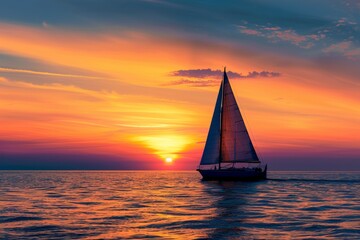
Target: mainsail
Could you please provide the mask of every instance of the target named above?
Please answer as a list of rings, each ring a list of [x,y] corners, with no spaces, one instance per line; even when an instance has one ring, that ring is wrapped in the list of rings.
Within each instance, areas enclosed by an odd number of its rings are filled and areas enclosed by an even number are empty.
[[[214,164],[223,162],[232,163],[238,162],[249,163],[258,163],[260,162],[254,148],[239,109],[228,78],[226,73],[224,70],[224,78],[222,82],[217,99],[212,120],[200,165]]]

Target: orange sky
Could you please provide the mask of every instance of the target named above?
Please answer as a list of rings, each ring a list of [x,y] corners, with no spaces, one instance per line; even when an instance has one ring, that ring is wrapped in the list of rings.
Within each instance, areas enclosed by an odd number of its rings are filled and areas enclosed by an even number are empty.
[[[183,78],[170,75],[175,71],[183,69],[221,69],[225,64],[228,70],[246,75],[250,71],[267,71],[278,72],[281,76],[270,78],[262,77],[254,78],[230,79],[241,109],[244,115],[256,148],[266,162],[270,162],[277,154],[298,155],[312,154],[358,156],[360,147],[360,101],[358,75],[346,70],[351,67],[344,63],[340,64],[316,58],[303,58],[288,52],[272,51],[264,47],[223,40],[150,33],[140,29],[128,30],[79,31],[50,25],[34,26],[16,23],[0,22],[0,54],[23,59],[17,64],[7,64],[5,57],[0,66],[0,154],[76,153],[99,154],[125,157],[134,161],[150,161],[159,169],[192,169],[199,163],[219,86],[195,87],[185,84],[172,84]],[[173,158],[173,163],[164,163],[167,157]],[[358,60],[351,59],[352,64]]]

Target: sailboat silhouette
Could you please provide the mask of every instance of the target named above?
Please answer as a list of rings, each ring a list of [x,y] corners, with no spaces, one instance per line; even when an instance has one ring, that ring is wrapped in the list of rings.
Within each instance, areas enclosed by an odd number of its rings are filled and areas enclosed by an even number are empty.
[[[260,165],[260,161],[251,140],[238,106],[226,72],[226,68],[224,68],[224,73],[217,99],[206,143],[198,170],[205,179],[221,179],[244,180],[251,180],[266,179],[267,169],[267,165],[262,169]],[[245,168],[243,164],[248,164]],[[240,168],[238,164],[242,164]],[[255,166],[249,166],[255,164]]]

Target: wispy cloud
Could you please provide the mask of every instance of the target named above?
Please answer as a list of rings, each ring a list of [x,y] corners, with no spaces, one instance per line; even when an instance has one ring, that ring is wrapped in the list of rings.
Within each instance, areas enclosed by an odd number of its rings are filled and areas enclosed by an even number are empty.
[[[353,21],[351,21],[346,18],[340,18],[340,19],[336,21],[336,25],[334,26],[338,27],[350,25],[357,25],[357,23]]]
[[[304,35],[299,33],[292,29],[283,29],[278,26],[265,26],[255,25],[253,28],[243,25],[238,26],[240,32],[247,35],[251,35],[266,38],[274,42],[281,41],[285,41],[302,48],[310,48],[314,45],[313,41],[317,41],[326,37],[325,33],[308,34]]]
[[[360,49],[356,40],[359,32],[359,27],[356,19],[354,18],[341,17],[324,25],[312,30],[311,29],[302,31],[293,28],[273,25],[269,23],[266,25],[252,24],[244,21],[242,25],[237,26],[238,30],[243,34],[267,39],[272,43],[283,42],[287,42],[291,44],[304,49],[308,49],[312,48],[316,45],[318,46],[317,50],[321,53],[329,54],[330,53],[345,56],[346,58],[353,59],[360,56]]]
[[[187,70],[178,70],[170,73],[170,76],[175,77],[181,77],[181,79],[175,80],[168,83],[164,85],[168,85],[166,86],[173,85],[187,85],[195,87],[203,87],[214,86],[218,85],[221,80],[222,73],[224,72],[220,70],[204,69],[189,69]],[[278,77],[281,75],[279,72],[261,71],[260,72],[256,71],[249,72],[245,74],[229,71],[228,70],[227,74],[229,78],[235,79],[258,78],[265,78]]]
[[[182,79],[178,80],[172,81],[164,85],[169,86],[184,85],[188,85],[194,87],[204,87],[215,86],[219,85],[220,80],[218,79],[219,80],[212,79],[214,80],[200,79]]]
[[[100,79],[105,79],[102,77],[89,76],[83,75],[69,74],[57,73],[42,71],[37,71],[24,69],[20,69],[8,68],[0,67],[0,72],[13,73],[23,73],[28,74],[41,75],[57,77],[66,77],[77,78],[81,78]]]
[[[324,53],[329,54],[339,54],[344,56],[350,59],[354,59],[355,58],[360,57],[360,48],[354,46],[353,42],[351,41],[344,41],[334,44],[333,44],[323,50]]]
[[[325,53],[336,52],[340,52],[342,53],[349,49],[351,45],[351,41],[345,41],[335,44],[333,44],[323,50]]]

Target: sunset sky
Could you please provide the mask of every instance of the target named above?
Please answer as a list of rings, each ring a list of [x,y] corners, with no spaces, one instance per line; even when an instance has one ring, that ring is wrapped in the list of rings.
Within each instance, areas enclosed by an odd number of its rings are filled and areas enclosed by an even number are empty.
[[[360,2],[356,0],[317,0],[313,1],[253,0],[232,1],[102,0],[2,0],[0,4],[0,169],[146,169],[193,170],[199,164],[222,76],[222,69],[226,65],[231,83],[254,144],[263,162],[268,162],[270,170],[360,170]],[[166,163],[166,158],[173,158],[172,163]]]

